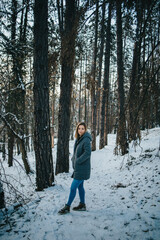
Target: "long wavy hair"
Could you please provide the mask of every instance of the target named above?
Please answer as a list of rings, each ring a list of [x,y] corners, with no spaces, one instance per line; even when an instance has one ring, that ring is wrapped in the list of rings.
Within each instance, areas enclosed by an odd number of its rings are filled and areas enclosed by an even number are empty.
[[[78,129],[80,125],[84,126],[85,130],[85,133],[87,131],[87,127],[85,123],[86,122],[79,122],[76,127],[75,137],[77,140],[79,136],[78,131]]]

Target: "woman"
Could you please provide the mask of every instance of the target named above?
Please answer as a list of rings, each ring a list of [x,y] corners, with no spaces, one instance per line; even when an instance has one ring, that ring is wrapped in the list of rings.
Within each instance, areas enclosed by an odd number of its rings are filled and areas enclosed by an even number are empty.
[[[71,185],[69,198],[67,203],[59,212],[59,214],[65,214],[69,212],[70,212],[70,207],[76,195],[76,191],[78,187],[79,192],[80,202],[78,206],[73,208],[73,210],[78,211],[84,211],[86,210],[85,199],[85,192],[83,184],[84,184],[84,180],[86,180],[90,178],[91,164],[90,165],[91,149],[91,143],[92,139],[91,135],[87,132],[87,128],[85,123],[84,122],[80,122],[77,126],[75,136],[76,140],[74,146],[74,153],[72,159],[72,165],[74,170],[73,175],[73,180]]]

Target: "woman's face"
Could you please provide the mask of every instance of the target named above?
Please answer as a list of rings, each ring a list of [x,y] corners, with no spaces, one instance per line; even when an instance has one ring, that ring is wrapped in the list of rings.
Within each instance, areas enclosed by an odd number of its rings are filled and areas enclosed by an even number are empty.
[[[84,126],[83,125],[79,125],[78,129],[78,133],[81,137],[85,132],[86,131]]]

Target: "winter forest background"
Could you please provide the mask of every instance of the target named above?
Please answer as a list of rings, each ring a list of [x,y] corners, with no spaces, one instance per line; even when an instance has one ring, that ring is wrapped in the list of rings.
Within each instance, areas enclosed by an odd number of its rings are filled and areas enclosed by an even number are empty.
[[[160,61],[159,55],[160,49],[160,0],[137,0],[133,1],[127,0],[96,0],[20,0],[1,0],[0,5],[0,130],[0,165],[0,209],[7,205],[5,198],[5,192],[3,186],[7,184],[4,178],[5,171],[2,164],[7,161],[8,167],[12,167],[17,155],[21,156],[26,174],[33,174],[28,159],[28,154],[34,151],[36,166],[36,190],[40,191],[53,185],[57,174],[69,171],[69,141],[74,139],[74,132],[78,121],[85,121],[93,137],[92,152],[97,150],[96,139],[99,135],[98,148],[103,149],[108,143],[108,134],[116,134],[116,143],[114,149],[114,154],[123,156],[129,152],[129,144],[133,141],[136,146],[141,139],[141,130],[155,128],[160,126]],[[56,147],[56,164],[53,164],[52,150]]]

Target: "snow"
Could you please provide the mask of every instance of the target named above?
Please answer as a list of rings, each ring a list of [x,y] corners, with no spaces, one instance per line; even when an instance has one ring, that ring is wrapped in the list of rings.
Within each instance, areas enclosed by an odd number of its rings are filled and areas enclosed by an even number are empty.
[[[160,240],[160,134],[160,128],[155,128],[148,131],[142,131],[142,139],[140,144],[136,146],[131,142],[129,153],[124,156],[117,156],[113,154],[115,145],[116,136],[113,134],[109,134],[108,144],[104,149],[93,151],[91,157],[92,167],[91,178],[85,182],[86,200],[87,212],[78,212],[71,210],[70,214],[60,215],[57,212],[67,201],[72,180],[71,176],[72,172],[72,164],[70,164],[70,172],[60,174],[55,177],[55,186],[48,188],[41,192],[35,192],[35,173],[30,175],[30,179],[25,175],[20,165],[15,161],[13,168],[8,168],[6,162],[2,162],[5,171],[7,180],[13,185],[9,189],[7,188],[6,198],[8,211],[6,213],[4,209],[0,212],[0,240],[19,240],[23,239],[28,240],[30,239],[41,240],[121,240],[135,239],[136,240]],[[15,197],[14,188],[20,191],[26,204],[22,206],[17,206],[13,201]],[[28,154],[31,167],[35,170],[35,165],[34,152]],[[70,158],[73,152],[73,147],[74,141],[70,141]],[[79,202],[78,192],[72,206],[76,206]],[[55,167],[56,151],[56,146],[53,150],[54,162]],[[19,156],[14,157],[21,162]],[[97,148],[98,146],[98,136],[97,138]],[[21,186],[18,185],[21,181]]]

